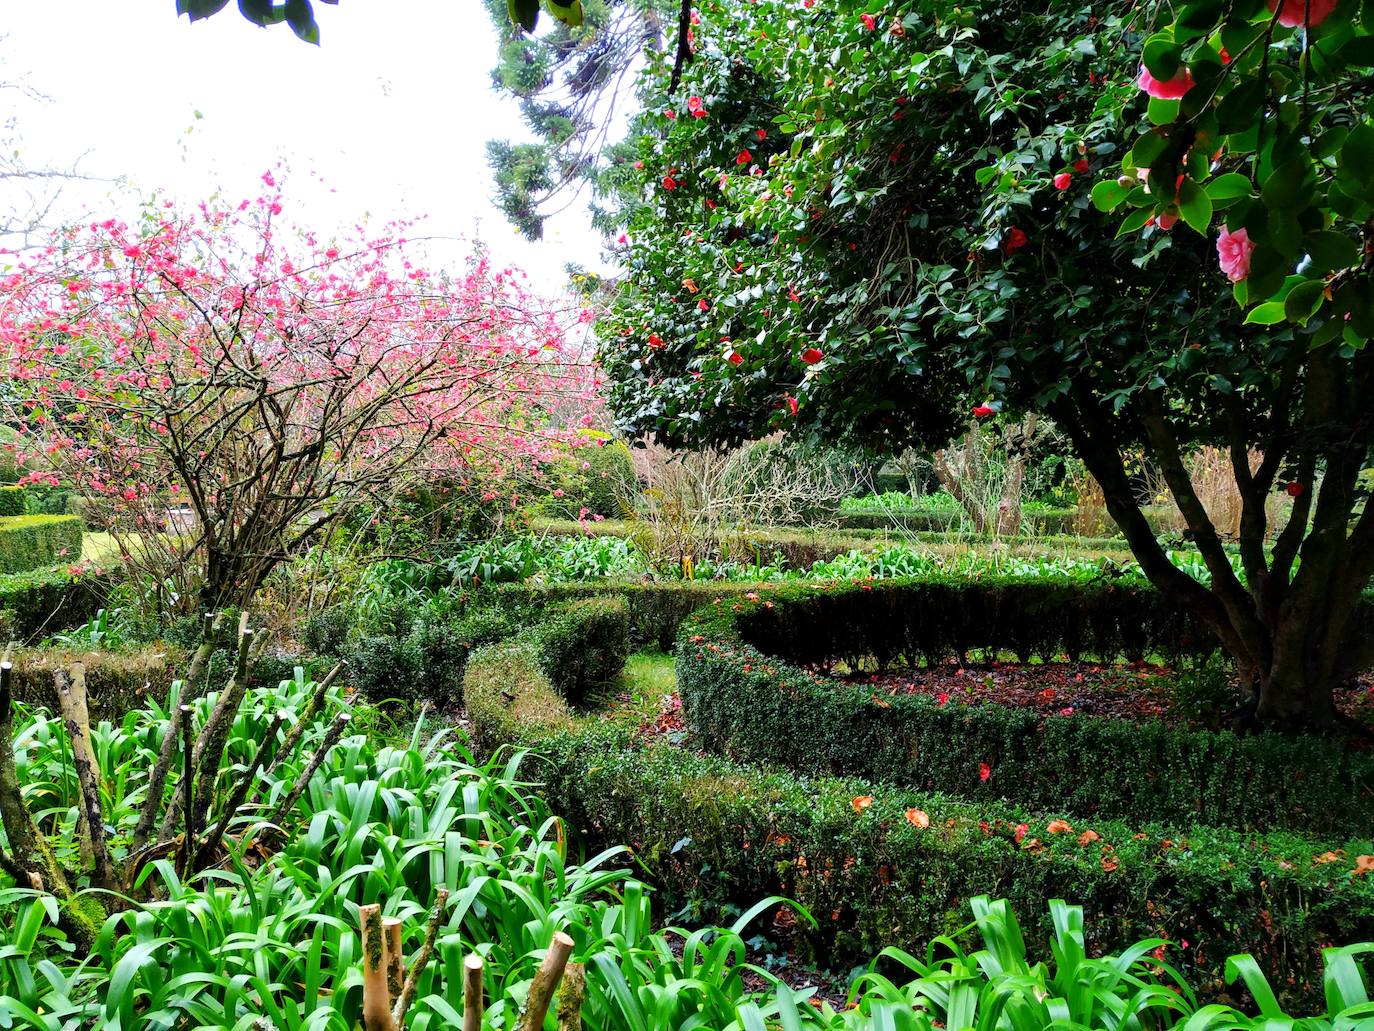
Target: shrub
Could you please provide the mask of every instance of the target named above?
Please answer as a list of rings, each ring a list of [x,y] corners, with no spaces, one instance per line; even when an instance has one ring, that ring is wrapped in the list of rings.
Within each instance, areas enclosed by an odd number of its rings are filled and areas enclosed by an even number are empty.
[[[57,564],[64,559],[74,563],[80,560],[83,530],[81,522],[76,516],[56,515],[11,516],[0,521],[0,573],[23,572]]]
[[[310,651],[318,655],[340,655],[346,650],[352,625],[352,614],[349,608],[343,605],[336,605],[308,616],[302,625],[301,634],[302,644]]]
[[[510,636],[517,629],[510,614],[489,609],[476,611],[456,619],[423,609],[418,612],[404,635],[369,635],[362,637],[348,658],[348,666],[353,683],[364,697],[374,700],[397,699],[408,701],[427,701],[444,707],[462,703],[461,688],[468,654],[475,647]]]
[[[72,662],[84,663],[90,711],[93,720],[119,721],[125,713],[141,707],[150,696],[159,702],[166,697],[169,685],[184,665],[185,653],[177,646],[159,645],[128,651],[113,652],[64,648],[18,648],[13,654],[13,681],[15,698],[58,711],[53,679],[53,671],[69,668]]]
[[[106,600],[110,589],[110,578],[91,574],[75,577],[64,567],[51,567],[21,573],[0,574],[0,612],[7,613],[5,639],[15,638],[23,640],[82,623],[93,617]]]
[[[0,518],[19,516],[26,514],[25,487],[9,484],[0,486]]]
[[[498,606],[521,605],[537,610],[569,600],[611,596],[623,597],[627,605],[629,642],[632,647],[671,651],[682,623],[695,611],[717,599],[740,597],[759,586],[743,582],[685,581],[611,581],[590,583],[504,584],[489,589]]]
[[[601,597],[575,601],[563,607],[530,631],[538,664],[559,695],[572,704],[578,704],[588,693],[610,684],[623,668],[629,651],[629,616],[627,603],[620,597]]]
[[[875,697],[861,686],[844,685],[788,663],[819,667],[836,658],[855,666],[869,648],[878,661],[956,656],[978,647],[1045,655],[1064,650],[1105,656],[1187,648],[1189,635],[1152,592],[1109,585],[1015,582],[956,585],[939,581],[904,584],[890,581],[862,587],[784,588],[728,606],[716,604],[682,626],[677,666],[686,723],[702,745],[750,761],[779,762],[805,771],[859,775],[912,787],[932,787],[980,799],[1009,797],[1027,805],[1062,808],[1085,815],[1246,827],[1287,827],[1336,832],[1354,822],[1374,823],[1374,758],[1323,739],[1197,731],[1078,715],[1043,717],[1027,709],[996,705],[944,705],[926,696]]]
[[[549,465],[544,483],[534,489],[542,495],[539,506],[551,515],[577,519],[585,508],[588,514],[618,517],[638,489],[630,450],[625,443],[592,431],[585,431],[581,434],[585,442]]]

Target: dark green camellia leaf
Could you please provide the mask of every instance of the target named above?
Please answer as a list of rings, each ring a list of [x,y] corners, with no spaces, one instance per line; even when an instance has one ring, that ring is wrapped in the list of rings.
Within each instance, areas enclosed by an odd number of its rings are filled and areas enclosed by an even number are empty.
[[[1142,61],[1151,75],[1160,80],[1168,80],[1177,73],[1182,63],[1182,48],[1173,40],[1166,36],[1154,35],[1147,40],[1142,51]]]
[[[264,27],[279,23],[285,19],[286,15],[285,9],[276,7],[271,0],[238,0],[239,10],[244,17],[255,24]]]
[[[192,22],[207,18],[217,13],[228,5],[229,0],[177,0],[177,15],[187,14]]]
[[[286,0],[285,9],[285,20],[297,37],[306,42],[318,45],[320,38],[318,25],[315,20],[309,0]]]
[[[1219,0],[1198,0],[1184,8],[1174,25],[1175,36],[1179,42],[1185,43],[1202,36],[1210,34],[1216,26],[1223,12],[1223,3]]]
[[[1291,288],[1283,303],[1283,317],[1289,321],[1305,325],[1318,308],[1323,298],[1325,283],[1320,280],[1308,279]]]
[[[1218,176],[1207,183],[1204,189],[1214,206],[1223,206],[1250,195],[1252,186],[1248,177],[1239,173],[1231,172]]]
[[[1207,192],[1196,182],[1190,178],[1185,178],[1179,186],[1179,211],[1184,222],[1198,232],[1205,235],[1208,233],[1213,212],[1212,202]]]
[[[1359,248],[1355,242],[1340,232],[1328,230],[1309,232],[1304,238],[1303,245],[1312,262],[1312,271],[1320,273],[1332,272],[1354,266],[1359,261]]]
[[[532,32],[537,25],[539,10],[539,0],[507,0],[507,7],[509,15],[512,21],[518,24],[527,32]]]
[[[1255,78],[1243,82],[1232,89],[1225,95],[1217,109],[1217,119],[1219,131],[1225,135],[1240,133],[1251,127],[1262,108],[1265,90],[1262,83]]]

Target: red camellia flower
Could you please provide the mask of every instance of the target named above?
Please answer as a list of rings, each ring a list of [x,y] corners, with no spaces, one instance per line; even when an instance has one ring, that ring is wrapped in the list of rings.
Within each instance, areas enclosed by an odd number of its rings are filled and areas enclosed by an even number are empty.
[[[1067,172],[1062,172],[1054,176],[1053,182],[1056,189],[1060,191],[1064,191],[1068,189],[1071,183],[1071,173]]]
[[[743,361],[742,356],[737,351],[731,350],[727,354],[727,359],[731,364],[740,365]]]
[[[1028,243],[1028,236],[1023,230],[1017,227],[1013,227],[1008,233],[1002,245],[1002,249],[1005,254],[1009,255],[1023,247]]]
[[[1073,170],[1079,173],[1087,173],[1089,170],[1089,162],[1085,159],[1080,159],[1073,164]]]
[[[674,190],[678,185],[677,181],[670,175],[665,175],[662,180],[662,185],[665,190]]]
[[[650,332],[648,339],[650,347],[656,349],[660,349],[665,346],[664,341],[656,334]]]
[[[625,245],[629,242],[626,234],[622,234],[617,238],[617,243],[621,245]]]
[[[798,401],[794,396],[788,395],[786,399],[787,405],[792,416],[796,416],[798,413]]]
[[[1158,99],[1181,99],[1195,84],[1187,67],[1180,67],[1173,77],[1167,80],[1156,79],[1142,64],[1137,81],[1137,86],[1151,97]]]
[[[824,356],[820,350],[813,347],[803,351],[800,356],[802,361],[808,364],[815,364],[821,361]]]
[[[1318,26],[1327,19],[1337,6],[1339,0],[1280,0],[1269,0],[1268,7],[1271,12],[1278,11],[1278,22],[1285,27],[1299,27],[1306,22],[1309,27]]]
[[[1294,481],[1286,484],[1286,491],[1290,497],[1296,498],[1302,495],[1305,491],[1305,483]]]
[[[860,19],[864,27],[868,31],[874,31],[876,27],[876,20],[874,15],[866,13],[861,15]]]
[[[699,310],[706,312],[709,308],[707,301],[703,298],[699,300],[698,305]]]
[[[1019,823],[1014,830],[1014,838],[1017,844],[1021,844],[1029,830],[1028,825],[1024,823]]]
[[[759,140],[763,140],[767,138],[767,133],[765,129],[760,128],[756,130],[755,135]]]
[[[981,404],[972,408],[972,414],[978,419],[983,419],[995,414],[995,409],[985,404]]]
[[[671,120],[675,120],[677,116],[676,110],[669,109],[664,111],[664,116]]]
[[[753,159],[748,149],[742,149],[738,154],[735,160],[736,165],[742,165],[747,164]]]
[[[690,97],[687,103],[688,110],[694,114],[700,112],[704,112],[704,105],[702,99],[695,95]]]
[[[985,762],[980,764],[979,773],[980,781],[985,782],[989,780],[991,775],[991,768],[989,764]]]

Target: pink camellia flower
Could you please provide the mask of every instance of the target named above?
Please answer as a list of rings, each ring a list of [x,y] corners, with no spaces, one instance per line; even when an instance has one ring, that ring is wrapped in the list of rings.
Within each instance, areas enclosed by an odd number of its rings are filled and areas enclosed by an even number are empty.
[[[1184,96],[1195,84],[1187,67],[1181,67],[1171,79],[1163,80],[1156,79],[1142,64],[1137,81],[1137,86],[1151,97],[1159,99],[1178,99]]]
[[[876,26],[876,20],[874,15],[867,13],[860,15],[860,19],[864,27],[868,31],[874,31]]]
[[[1053,182],[1056,189],[1060,191],[1064,191],[1068,189],[1071,183],[1072,175],[1068,172],[1062,172],[1054,176]]]
[[[1223,227],[1217,242],[1217,249],[1220,266],[1232,282],[1239,282],[1247,278],[1250,272],[1250,264],[1255,245],[1250,239],[1246,230],[1242,228],[1232,232]]]
[[[1328,18],[1338,4],[1338,0],[1269,0],[1268,6],[1270,11],[1278,11],[1278,23],[1286,27],[1299,27],[1306,21],[1309,27],[1318,26]]]

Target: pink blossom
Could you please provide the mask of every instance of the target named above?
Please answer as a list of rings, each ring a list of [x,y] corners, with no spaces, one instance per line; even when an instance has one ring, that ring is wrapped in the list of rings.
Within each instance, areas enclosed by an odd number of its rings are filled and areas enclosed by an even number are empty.
[[[1339,0],[1269,0],[1268,6],[1270,11],[1278,11],[1278,23],[1286,27],[1299,27],[1306,21],[1309,27],[1318,26],[1327,19],[1337,6]]]
[[[864,27],[868,31],[875,31],[876,20],[874,15],[867,13],[860,15],[860,19]]]
[[[1062,172],[1054,176],[1053,182],[1056,189],[1060,191],[1064,191],[1068,189],[1071,183],[1072,175],[1068,172]]]
[[[1158,99],[1180,99],[1195,85],[1190,73],[1186,67],[1180,67],[1174,76],[1166,80],[1160,80],[1155,77],[1142,64],[1137,81],[1137,86],[1151,97]]]
[[[1250,264],[1255,245],[1250,239],[1246,230],[1242,228],[1232,232],[1223,227],[1217,242],[1217,250],[1221,269],[1226,273],[1232,283],[1245,280],[1250,275]]]

